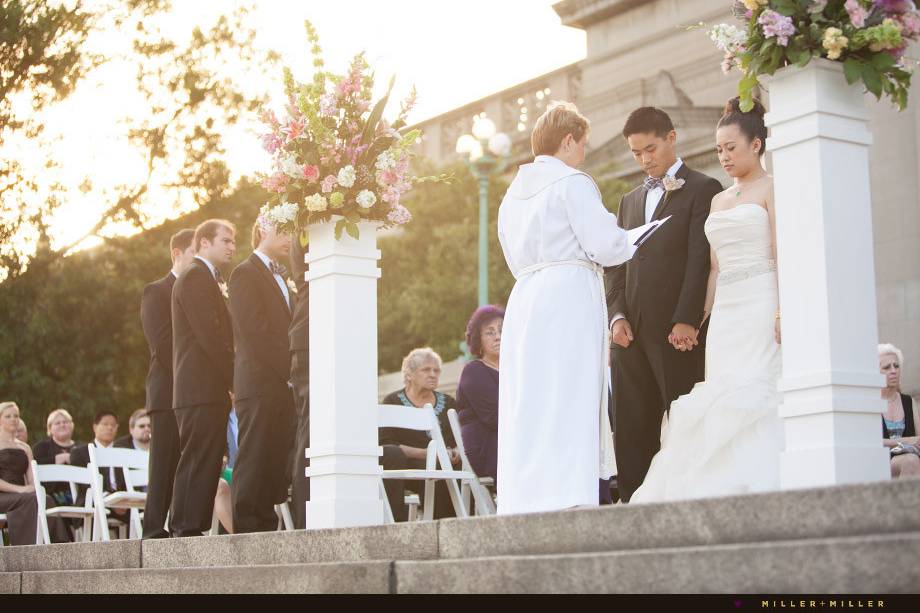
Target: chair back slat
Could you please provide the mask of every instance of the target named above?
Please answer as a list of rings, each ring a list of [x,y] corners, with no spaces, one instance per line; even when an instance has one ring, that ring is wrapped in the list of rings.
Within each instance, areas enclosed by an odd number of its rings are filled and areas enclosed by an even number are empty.
[[[149,461],[149,456],[147,452],[135,449],[119,448],[110,447],[106,448],[90,444],[89,448],[91,459],[94,455],[94,462],[98,468],[107,468],[111,467],[136,469],[147,468]]]
[[[421,431],[430,431],[432,427],[431,417],[433,410],[431,404],[426,404],[421,409],[417,408],[407,407],[403,405],[378,405],[378,427],[400,428]]]
[[[86,467],[82,467],[67,465],[52,465],[36,464],[34,476],[36,480],[42,483],[59,482],[66,482],[73,484],[92,486],[93,480],[91,473]]]

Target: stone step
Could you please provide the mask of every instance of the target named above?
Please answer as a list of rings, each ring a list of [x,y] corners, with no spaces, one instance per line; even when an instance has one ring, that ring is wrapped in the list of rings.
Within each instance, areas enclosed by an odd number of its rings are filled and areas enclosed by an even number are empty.
[[[630,504],[559,512],[439,521],[438,552],[440,558],[467,558],[499,556],[602,552],[839,537],[920,531],[920,483],[920,479],[895,481],[655,504]]]
[[[920,531],[905,534],[788,541],[769,543],[636,550],[607,553],[499,557],[432,561],[400,561],[395,563],[395,587],[398,593],[690,593],[755,594],[785,593],[826,594],[875,594],[915,592],[920,578]]]
[[[224,594],[258,593],[281,594],[332,593],[382,594],[391,593],[393,582],[393,563],[385,561],[306,564],[191,568],[141,569],[110,569],[6,573],[7,578],[21,576],[21,589],[17,579],[0,580],[0,593],[6,586],[15,585],[19,590],[10,593],[35,594],[88,594],[99,593],[122,594]]]

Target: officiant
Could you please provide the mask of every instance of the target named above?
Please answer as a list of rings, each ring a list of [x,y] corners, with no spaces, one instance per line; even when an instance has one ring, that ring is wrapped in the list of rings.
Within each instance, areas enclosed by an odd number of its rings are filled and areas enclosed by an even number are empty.
[[[500,368],[498,439],[498,514],[549,511],[599,503],[598,480],[611,477],[613,465],[612,439],[607,411],[607,319],[602,267],[620,264],[629,259],[631,251],[626,231],[618,226],[616,216],[605,210],[598,187],[590,176],[576,169],[584,162],[590,122],[570,103],[555,103],[538,119],[531,138],[535,162],[522,165],[500,205],[497,234],[508,266],[516,280],[508,302],[502,333],[502,354]]]

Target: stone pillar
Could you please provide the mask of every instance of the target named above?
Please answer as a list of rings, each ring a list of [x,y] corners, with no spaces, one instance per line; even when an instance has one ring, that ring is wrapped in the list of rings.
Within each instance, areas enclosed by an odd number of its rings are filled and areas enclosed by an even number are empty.
[[[360,238],[354,239],[345,233],[336,241],[334,233],[336,217],[332,222],[310,225],[308,263],[310,335],[310,446],[306,452],[311,462],[306,474],[310,479],[310,500],[306,505],[306,525],[308,529],[349,527],[380,524],[384,519],[379,490],[380,469],[377,424],[377,281],[381,273],[377,265],[381,252],[376,248],[377,222],[359,222]]]
[[[772,151],[775,186],[779,289],[782,317],[782,349],[783,369],[780,388],[784,398],[779,413],[784,423],[786,447],[781,461],[781,484],[786,489],[889,479],[888,454],[882,445],[880,415],[883,405],[879,392],[885,381],[877,370],[877,319],[868,155],[871,137],[862,85],[847,86],[840,63],[819,59],[802,69],[793,66],[778,71],[769,84],[770,106],[768,151]]]

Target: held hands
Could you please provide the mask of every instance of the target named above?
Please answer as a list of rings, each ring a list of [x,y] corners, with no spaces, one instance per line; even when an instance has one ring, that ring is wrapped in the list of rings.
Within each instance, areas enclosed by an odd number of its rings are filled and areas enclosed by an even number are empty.
[[[781,344],[781,320],[778,312],[775,317],[775,325],[774,334],[776,344]]]
[[[668,341],[676,350],[684,352],[687,351],[692,351],[693,348],[698,345],[698,330],[689,324],[677,323],[673,326],[671,334],[668,337]]]
[[[455,448],[449,448],[448,450],[450,461],[452,465],[456,465],[460,464],[461,459],[458,450]]]
[[[630,325],[626,319],[619,319],[611,326],[610,336],[611,344],[615,344],[624,348],[627,348],[634,339],[634,336]]]

